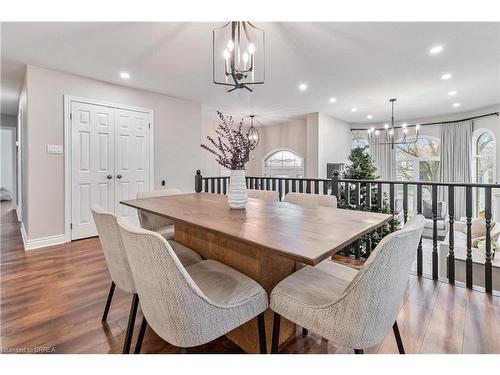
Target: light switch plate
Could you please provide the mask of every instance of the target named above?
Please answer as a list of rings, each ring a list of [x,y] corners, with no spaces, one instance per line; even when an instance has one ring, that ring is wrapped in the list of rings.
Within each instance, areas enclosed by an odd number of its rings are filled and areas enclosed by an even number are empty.
[[[47,145],[47,153],[52,154],[63,154],[63,145]]]

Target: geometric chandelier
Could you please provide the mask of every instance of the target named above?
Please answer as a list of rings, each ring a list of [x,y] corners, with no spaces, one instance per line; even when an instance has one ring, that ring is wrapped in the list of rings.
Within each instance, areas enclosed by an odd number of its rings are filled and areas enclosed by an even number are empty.
[[[250,150],[254,150],[255,149],[259,142],[259,134],[258,130],[254,126],[254,119],[255,115],[251,114],[253,115],[250,115],[251,121],[251,125],[247,133],[247,137],[249,142]]]
[[[389,101],[391,104],[391,120],[390,127],[388,123],[384,124],[384,129],[376,129],[372,126],[368,131],[368,141],[370,145],[385,144],[390,144],[394,150],[394,145],[401,144],[410,144],[415,143],[419,140],[419,135],[420,125],[417,124],[408,126],[406,123],[402,123],[401,126],[395,126],[394,113],[394,105],[397,99],[390,99]],[[415,137],[407,141],[408,128],[415,127]],[[402,129],[403,133],[401,141],[395,141],[397,129]]]
[[[263,84],[265,77],[265,32],[261,29],[246,21],[229,22],[223,26],[213,30],[213,82],[216,84],[231,87],[228,92],[244,88],[252,92],[253,90],[247,86],[252,85]]]

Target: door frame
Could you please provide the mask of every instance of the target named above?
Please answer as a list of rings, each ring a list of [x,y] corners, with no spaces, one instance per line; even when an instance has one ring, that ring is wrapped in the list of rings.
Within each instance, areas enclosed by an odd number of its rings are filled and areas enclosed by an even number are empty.
[[[150,120],[149,149],[149,167],[150,173],[149,177],[150,189],[154,189],[155,174],[154,163],[154,111],[151,109],[140,107],[108,102],[100,100],[85,98],[69,95],[64,95],[64,108],[63,112],[64,118],[64,205],[64,236],[65,242],[71,242],[71,228],[72,188],[72,148],[71,144],[72,134],[71,121],[70,116],[72,103],[76,102],[120,109],[130,110],[149,114]]]
[[[22,152],[25,152],[22,148],[22,127],[24,120],[24,109],[21,107],[19,107],[18,112],[17,124],[16,155],[16,164],[17,162],[16,177],[17,181],[16,188],[16,210],[18,222],[22,222],[22,187],[23,189],[22,182]]]

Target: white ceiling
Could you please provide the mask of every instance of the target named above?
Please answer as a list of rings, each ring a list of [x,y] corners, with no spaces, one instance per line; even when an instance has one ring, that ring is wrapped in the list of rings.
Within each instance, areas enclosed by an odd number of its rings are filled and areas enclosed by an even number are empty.
[[[389,114],[388,98],[397,97],[397,119],[410,119],[468,111],[500,102],[500,23],[255,23],[266,31],[266,82],[252,93],[241,90],[230,93],[212,83],[212,29],[222,23],[2,23],[2,48],[1,105],[2,113],[17,113],[17,102],[26,63],[81,75],[122,85],[149,90],[199,102],[207,106],[237,113],[255,113],[263,118],[283,119],[320,111],[352,123],[385,121]],[[429,54],[429,48],[437,44],[445,45],[443,52],[435,56]],[[125,82],[117,74],[123,70],[130,72],[132,78]],[[439,78],[446,71],[454,76],[445,82]],[[297,86],[304,81],[309,89],[301,93]],[[458,95],[451,97],[446,94],[455,89]],[[459,109],[451,107],[453,102],[461,102]],[[336,104],[329,103],[329,97],[337,97]],[[358,112],[351,113],[352,106],[358,108]],[[371,121],[365,117],[369,114],[374,115]]]

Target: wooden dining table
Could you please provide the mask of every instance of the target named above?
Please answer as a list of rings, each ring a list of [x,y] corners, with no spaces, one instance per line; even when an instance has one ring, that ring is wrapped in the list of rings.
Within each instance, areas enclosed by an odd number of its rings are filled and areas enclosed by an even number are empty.
[[[270,295],[273,288],[282,280],[293,273],[303,264],[313,266],[330,257],[350,244],[390,221],[393,215],[370,212],[321,207],[312,208],[283,202],[269,202],[262,200],[249,198],[246,208],[241,210],[229,209],[226,195],[203,193],[186,194],[162,196],[123,201],[121,203],[130,207],[173,220],[175,224],[174,240],[196,251],[205,259],[212,259],[225,264],[243,273],[259,283]],[[257,321],[253,319],[227,334],[229,338],[248,353],[259,353]],[[295,325],[291,322],[282,319],[280,331],[280,343],[295,334]],[[272,329],[272,312],[268,309],[265,314],[267,347],[270,348]]]

